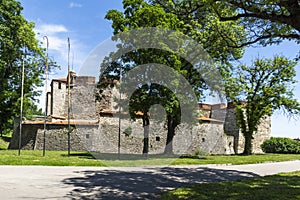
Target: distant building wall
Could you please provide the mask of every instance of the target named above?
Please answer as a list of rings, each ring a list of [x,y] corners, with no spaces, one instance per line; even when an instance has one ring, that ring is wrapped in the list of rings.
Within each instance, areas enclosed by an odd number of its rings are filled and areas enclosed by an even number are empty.
[[[51,84],[51,115],[60,116],[65,116],[67,110],[66,106],[67,94],[66,82],[64,81],[57,80],[53,80]]]
[[[68,150],[68,125],[47,125],[46,131],[45,146],[46,150]],[[22,126],[22,135],[21,142],[22,140],[21,148],[25,150],[42,150],[44,145],[43,141],[44,137],[44,130],[43,125],[38,125],[26,124]],[[72,125],[70,136],[70,145],[72,151],[83,151],[87,150],[86,146],[85,138],[81,138],[79,134],[76,133],[77,130]],[[19,139],[18,134],[13,134],[13,136],[8,149],[19,149]],[[94,126],[80,126],[79,128],[84,132],[88,133],[88,131],[93,129]],[[18,132],[19,128],[15,131]]]
[[[234,152],[238,154],[243,152],[245,143],[245,139],[242,133],[237,124],[236,116],[234,110],[232,106],[227,109],[225,122],[224,125],[224,130],[225,134],[229,135],[234,137]],[[260,146],[263,142],[271,137],[271,118],[269,117],[266,117],[262,118],[259,126],[257,131],[253,134],[253,138],[252,142],[253,148],[253,153],[263,153],[263,152]]]

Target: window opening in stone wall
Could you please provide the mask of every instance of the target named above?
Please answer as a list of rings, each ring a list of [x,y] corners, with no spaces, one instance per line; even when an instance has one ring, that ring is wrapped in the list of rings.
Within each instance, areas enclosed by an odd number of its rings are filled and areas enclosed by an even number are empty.
[[[58,89],[61,89],[61,82],[59,82],[58,85]]]
[[[158,141],[160,141],[160,137],[156,137],[156,141],[160,142]]]

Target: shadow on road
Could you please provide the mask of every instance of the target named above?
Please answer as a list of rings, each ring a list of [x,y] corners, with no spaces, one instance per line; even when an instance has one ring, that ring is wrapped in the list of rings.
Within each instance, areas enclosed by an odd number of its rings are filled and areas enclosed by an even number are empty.
[[[186,186],[191,184],[209,182],[214,182],[240,179],[252,177],[258,177],[258,175],[253,173],[236,171],[234,170],[223,170],[199,167],[200,168],[181,168],[171,167],[153,168],[149,167],[144,169],[138,168],[131,171],[108,169],[109,170],[89,171],[78,171],[78,177],[71,178],[63,180],[63,184],[72,185],[75,189],[67,195],[73,199],[102,199],[106,200],[115,199],[121,200],[142,199],[158,199],[162,192],[173,188]]]

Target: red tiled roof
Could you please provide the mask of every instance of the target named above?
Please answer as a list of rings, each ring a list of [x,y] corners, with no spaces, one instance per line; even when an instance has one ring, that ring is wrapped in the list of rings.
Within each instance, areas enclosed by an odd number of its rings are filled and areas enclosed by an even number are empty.
[[[94,120],[70,120],[70,125],[98,125],[98,121]],[[68,125],[68,120],[56,120],[58,121],[46,122],[47,125]],[[21,124],[36,125],[43,125],[44,123],[44,121],[25,121]]]
[[[52,81],[56,81],[67,82],[67,78],[54,78],[56,79],[52,79]]]
[[[203,121],[207,121],[220,123],[224,123],[224,121],[219,120],[211,118],[206,117],[204,116],[200,116],[198,119]],[[99,113],[104,114],[109,114],[111,115],[116,114],[119,112],[107,110],[104,110]],[[139,111],[135,113],[137,114],[136,115],[142,116],[143,114],[143,113]],[[128,113],[123,112],[122,114],[126,114]]]

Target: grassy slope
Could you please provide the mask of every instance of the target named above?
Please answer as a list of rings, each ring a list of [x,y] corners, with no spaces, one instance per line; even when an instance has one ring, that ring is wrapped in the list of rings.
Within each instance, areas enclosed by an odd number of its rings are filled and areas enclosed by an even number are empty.
[[[249,199],[253,200],[268,199],[292,200],[300,199],[300,171],[296,172],[290,173],[282,173],[277,175],[269,176],[258,178],[253,178],[237,181],[232,181],[213,183],[199,184],[184,188],[179,188],[175,190],[166,193],[162,195],[162,200],[175,200],[184,199],[193,200],[204,199],[202,200],[211,199],[227,199],[234,200]]]

